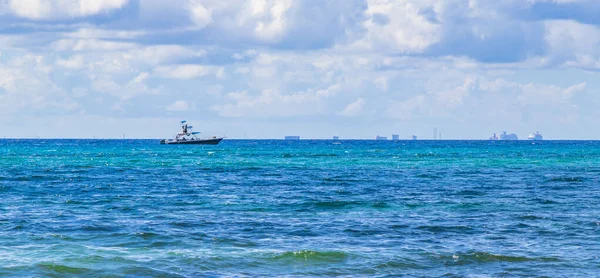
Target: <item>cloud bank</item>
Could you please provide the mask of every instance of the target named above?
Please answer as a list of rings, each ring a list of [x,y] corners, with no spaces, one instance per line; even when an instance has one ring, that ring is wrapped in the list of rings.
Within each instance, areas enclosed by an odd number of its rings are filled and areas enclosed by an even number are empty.
[[[248,136],[255,138],[281,137],[287,134],[324,138],[336,135],[348,138],[371,138],[376,134],[399,133],[404,139],[414,134],[426,138],[434,126],[443,131],[445,138],[486,138],[493,132],[508,130],[524,135],[539,130],[548,138],[598,138],[598,100],[600,57],[600,37],[599,2],[584,0],[523,0],[493,1],[471,0],[305,0],[176,0],[167,2],[156,0],[10,0],[0,2],[0,122],[5,127],[0,136],[23,137],[119,137],[123,133],[154,137],[169,136],[180,118],[197,121],[195,125],[206,132],[225,133],[232,138]],[[84,120],[96,130],[78,133],[67,127],[79,124]],[[41,123],[53,127],[44,130],[34,128]],[[25,121],[32,129],[20,128]],[[156,120],[164,124],[156,129]]]

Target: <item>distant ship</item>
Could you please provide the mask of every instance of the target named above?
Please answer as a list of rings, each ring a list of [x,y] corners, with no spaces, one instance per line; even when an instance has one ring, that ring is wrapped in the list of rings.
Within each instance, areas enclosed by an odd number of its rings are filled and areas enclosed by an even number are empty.
[[[505,130],[500,136],[499,140],[518,140],[518,136],[515,134],[507,134],[507,133]]]
[[[543,136],[538,132],[537,131],[534,135],[533,133],[528,136],[528,140],[543,140]]]
[[[210,138],[198,138],[197,136],[201,132],[192,132],[193,126],[188,126],[187,121],[183,120],[181,123],[181,128],[180,132],[176,135],[174,139],[164,139],[160,140],[160,144],[195,144],[214,145],[218,144],[224,137],[218,137],[214,136]]]
[[[496,133],[492,133],[494,134],[488,139],[491,140],[499,140],[499,138]]]

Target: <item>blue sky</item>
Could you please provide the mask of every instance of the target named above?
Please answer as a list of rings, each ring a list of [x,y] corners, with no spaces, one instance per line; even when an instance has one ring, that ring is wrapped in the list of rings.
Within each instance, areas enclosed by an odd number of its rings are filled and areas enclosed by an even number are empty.
[[[441,131],[445,139],[483,139],[505,130],[523,137],[538,130],[548,139],[600,139],[600,73],[600,2],[588,0],[305,0],[301,1],[283,0],[5,0],[0,2],[0,137],[31,137],[116,138],[122,136],[144,138],[170,137],[176,131],[179,120],[186,119],[207,135],[225,135],[231,138],[281,138],[285,135],[298,135],[305,138],[372,138],[379,135],[430,138],[434,127]]]

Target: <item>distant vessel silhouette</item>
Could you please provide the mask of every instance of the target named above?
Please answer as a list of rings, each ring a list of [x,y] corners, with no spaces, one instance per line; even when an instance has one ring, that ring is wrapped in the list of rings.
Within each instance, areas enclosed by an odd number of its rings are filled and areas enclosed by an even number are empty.
[[[543,140],[543,136],[538,132],[534,133],[536,134],[533,133],[528,136],[528,140]]]
[[[515,134],[513,133],[509,134],[508,135],[506,131],[502,131],[504,132],[500,135],[500,140],[518,140],[518,136]]]

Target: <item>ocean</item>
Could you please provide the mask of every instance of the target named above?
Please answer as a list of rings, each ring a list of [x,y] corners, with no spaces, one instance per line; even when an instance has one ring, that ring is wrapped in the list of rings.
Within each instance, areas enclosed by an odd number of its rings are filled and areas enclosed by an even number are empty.
[[[225,140],[215,146],[181,145],[159,145],[157,140],[6,140],[0,140],[0,277],[212,277],[229,276],[474,277],[522,277],[600,277],[600,141],[492,141],[250,140]]]

